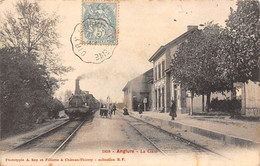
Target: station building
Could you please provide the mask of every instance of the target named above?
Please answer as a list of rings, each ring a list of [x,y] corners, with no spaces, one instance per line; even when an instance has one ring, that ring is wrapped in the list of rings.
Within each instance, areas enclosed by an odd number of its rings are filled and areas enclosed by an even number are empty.
[[[124,105],[130,110],[137,111],[138,109],[138,104],[140,103],[144,104],[144,107],[145,111],[151,110],[152,108],[152,87],[153,73],[153,69],[151,69],[149,70],[137,77],[129,81],[128,82],[122,90],[124,93]]]
[[[193,112],[202,113],[202,96],[194,96],[192,100],[191,96],[189,92],[182,88],[181,84],[179,85],[175,84],[173,76],[171,72],[171,63],[174,59],[174,55],[179,45],[186,40],[191,35],[198,30],[198,26],[187,26],[187,31],[178,37],[171,41],[165,45],[161,46],[149,59],[150,62],[153,63],[153,68],[147,71],[141,75],[128,82],[123,89],[124,93],[124,105],[130,110],[137,111],[137,107],[139,103],[144,103],[146,110],[149,110],[157,112],[164,112],[166,113],[170,111],[171,101],[172,100],[176,101],[177,114],[186,114],[191,112],[191,109]],[[222,99],[226,98],[232,94],[230,93],[226,93],[223,95],[220,93],[211,94],[211,99],[214,98]]]
[[[193,26],[189,25],[186,32],[181,35],[165,45],[161,46],[150,58],[149,60],[153,65],[153,74],[154,76],[152,90],[152,110],[158,112],[170,112],[171,100],[175,100],[177,109],[177,114],[181,114],[190,113],[191,109],[195,112],[202,112],[202,96],[193,96],[193,104],[191,104],[191,94],[185,90],[179,85],[175,84],[173,76],[171,72],[171,61],[174,60],[174,55],[176,51],[178,46],[183,42],[192,34],[196,31],[198,31],[198,26]],[[219,93],[217,94],[211,94],[211,98],[216,98],[221,99],[225,98],[231,94],[226,92],[225,96]]]
[[[150,57],[149,61],[153,63],[153,73],[154,75],[152,91],[153,103],[153,109],[154,111],[163,112],[169,112],[170,108],[171,100],[172,100],[176,101],[177,111],[177,113],[187,113],[186,91],[181,88],[181,85],[178,85],[174,84],[173,79],[170,68],[171,62],[179,44],[180,44],[186,40],[190,34],[195,33],[193,32],[198,31],[198,27],[196,26],[188,26],[187,28],[187,32],[184,33],[164,46],[162,46]]]

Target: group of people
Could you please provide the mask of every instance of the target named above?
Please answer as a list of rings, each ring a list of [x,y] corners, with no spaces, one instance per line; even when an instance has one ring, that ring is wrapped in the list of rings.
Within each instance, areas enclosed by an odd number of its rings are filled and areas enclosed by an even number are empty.
[[[174,100],[172,100],[171,103],[170,111],[169,114],[172,118],[173,121],[177,116],[176,109],[176,104]],[[143,105],[144,104],[140,103],[138,105],[138,110],[139,114],[142,114],[143,112]]]
[[[109,117],[107,116],[111,117],[113,113],[115,116],[116,109],[116,105],[114,104],[105,105],[107,104],[101,104],[100,109],[100,116],[103,117]]]
[[[171,103],[170,111],[169,114],[172,118],[173,121],[177,116],[176,109],[176,104],[174,100],[172,100]],[[138,105],[138,110],[139,114],[142,114],[143,112],[143,105],[144,104],[140,103]]]
[[[114,114],[115,116],[116,109],[116,105],[114,104],[109,104],[107,107],[105,104],[101,104],[101,108],[105,108],[107,109],[106,113],[101,110],[103,109],[100,109],[100,115],[103,116],[107,116],[109,115],[110,117]],[[170,111],[169,114],[172,118],[173,121],[177,116],[176,109],[176,104],[174,100],[172,100],[171,103]],[[144,104],[140,103],[138,105],[138,110],[139,114],[142,114],[143,112],[143,105]],[[128,112],[127,108],[125,106],[124,108],[124,115],[129,115]],[[104,114],[108,114],[108,115],[104,115]]]

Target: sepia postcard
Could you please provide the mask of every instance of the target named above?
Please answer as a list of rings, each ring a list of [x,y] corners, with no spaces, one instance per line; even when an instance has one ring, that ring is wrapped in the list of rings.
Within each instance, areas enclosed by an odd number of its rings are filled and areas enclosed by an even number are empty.
[[[122,166],[174,166],[211,166],[215,165],[260,166],[260,58],[260,19],[260,0],[11,0],[0,0],[0,105],[1,110],[0,133],[0,166],[73,166],[111,165]]]

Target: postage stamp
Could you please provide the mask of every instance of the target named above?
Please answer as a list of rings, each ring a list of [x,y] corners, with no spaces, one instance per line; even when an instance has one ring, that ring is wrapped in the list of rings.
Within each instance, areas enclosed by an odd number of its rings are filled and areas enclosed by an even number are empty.
[[[82,0],[82,21],[75,26],[70,38],[73,53],[81,60],[86,63],[98,64],[112,57],[116,48],[118,44],[118,39],[119,35],[118,24],[119,1],[115,0]]]
[[[118,5],[117,1],[82,1],[82,34],[81,38],[82,44],[106,45],[117,45],[118,29],[117,21],[118,17]]]

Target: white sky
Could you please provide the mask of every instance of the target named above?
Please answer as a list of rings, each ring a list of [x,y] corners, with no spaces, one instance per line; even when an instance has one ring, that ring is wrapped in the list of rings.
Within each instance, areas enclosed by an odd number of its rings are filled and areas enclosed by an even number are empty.
[[[72,66],[75,70],[65,76],[69,79],[56,93],[57,96],[62,96],[65,90],[69,89],[74,92],[75,80],[80,74],[85,74],[89,77],[80,81],[80,89],[89,91],[98,99],[105,99],[109,95],[112,100],[120,102],[123,98],[123,94],[122,90],[126,83],[130,80],[150,69],[152,65],[148,60],[159,47],[166,44],[183,33],[187,30],[187,25],[197,25],[214,20],[214,23],[218,23],[224,25],[230,11],[230,7],[235,8],[236,1],[224,0],[176,0],[166,1],[168,0],[154,1],[139,0],[120,1],[119,16],[119,36],[118,45],[114,52],[112,58],[98,65],[92,64],[86,64],[73,54],[70,42],[70,37],[76,24],[80,22],[81,18],[81,0],[40,0],[40,4],[46,12],[55,12],[60,15],[61,21],[58,28],[61,37],[60,40],[63,45],[60,51],[64,65]],[[15,1],[4,0],[3,2],[0,2],[0,13],[1,11],[0,22],[4,11],[9,10],[14,10],[13,6]]]

